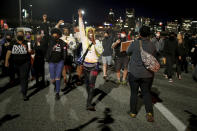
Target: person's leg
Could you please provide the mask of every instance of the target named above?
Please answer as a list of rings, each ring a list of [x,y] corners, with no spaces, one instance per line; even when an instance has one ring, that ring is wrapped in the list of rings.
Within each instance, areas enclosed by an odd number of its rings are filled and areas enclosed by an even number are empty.
[[[87,94],[89,94],[90,86],[89,88],[90,79],[89,81],[90,75],[90,71],[85,67],[84,66],[84,70],[83,70],[85,78],[85,81]],[[87,103],[87,108],[88,106],[88,101]]]
[[[56,93],[59,93],[60,91],[60,81],[62,70],[64,66],[64,62],[62,61],[61,61],[58,63],[57,64],[55,72],[55,76],[56,86]]]
[[[49,63],[49,71],[50,75],[51,83],[55,85],[55,67],[56,67],[55,63]]]
[[[120,81],[120,70],[117,70],[116,73],[118,81]]]
[[[116,58],[115,63],[116,69],[116,73],[118,82],[116,83],[120,84],[120,70],[122,66],[121,59],[120,58]]]
[[[126,82],[127,75],[128,71],[128,66],[129,58],[127,57],[125,57],[123,62],[124,64],[124,68],[123,77],[123,84],[126,84],[124,82]]]
[[[167,58],[167,71],[168,79],[172,79],[172,69],[173,63],[172,65],[172,60],[169,55]]]
[[[107,57],[103,56],[102,58],[103,66],[103,75],[104,77],[107,76]]]
[[[143,78],[141,82],[140,87],[141,89],[144,102],[146,111],[146,113],[150,113],[153,114],[153,110],[152,99],[150,91],[152,86],[153,80],[153,78]]]
[[[94,95],[94,91],[96,80],[98,73],[98,71],[96,70],[92,70],[90,71],[89,84],[89,89],[87,103],[89,109],[91,110],[95,110],[93,106],[92,107],[92,102]]]
[[[150,92],[152,86],[153,80],[153,78],[145,78],[143,79],[142,80],[141,85],[140,87],[142,91],[143,98],[145,106],[145,108],[147,115],[146,113],[146,118],[148,122],[154,122],[153,110],[152,99]]]
[[[139,82],[140,82],[139,79],[135,78],[131,73],[128,73],[128,79],[131,91],[130,100],[130,110],[131,114],[137,114],[137,106],[138,96]]]
[[[19,66],[20,79],[21,89],[22,95],[23,93],[24,100],[27,100],[26,94],[27,95],[28,81],[28,77],[30,69],[30,63],[26,63],[24,64]]]
[[[66,72],[66,67],[65,64],[62,71],[62,75],[64,80],[64,84],[65,86],[67,81]]]
[[[41,82],[44,87],[45,85],[45,63],[43,58],[42,63],[41,71],[42,81]]]
[[[82,65],[78,65],[77,68],[78,81],[77,84],[78,86],[82,84],[82,78],[83,70],[83,66]]]
[[[182,68],[181,70],[182,66],[182,62],[180,60],[178,61],[177,62],[176,67],[177,75],[178,79],[181,79],[181,72]]]

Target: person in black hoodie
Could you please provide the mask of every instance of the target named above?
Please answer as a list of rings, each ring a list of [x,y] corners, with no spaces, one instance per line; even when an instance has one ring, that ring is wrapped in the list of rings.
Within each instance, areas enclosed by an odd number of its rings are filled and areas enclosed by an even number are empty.
[[[172,78],[173,72],[173,64],[175,64],[177,57],[180,59],[181,59],[181,56],[179,56],[178,49],[178,43],[176,38],[176,34],[173,32],[172,31],[169,35],[169,39],[165,41],[164,48],[164,55],[166,58],[166,66],[167,66],[164,72],[165,77],[169,79],[169,82],[173,82]]]
[[[33,68],[35,69],[36,85],[39,86],[45,86],[45,74],[44,70],[45,64],[45,59],[44,61],[45,55],[44,51],[45,49],[45,45],[44,47],[46,40],[45,42],[43,37],[42,39],[42,36],[39,34],[37,34],[36,37],[36,39],[34,47],[35,55],[34,59]],[[40,81],[39,79],[41,76],[42,80]]]
[[[59,29],[55,28],[51,30],[51,36],[52,36],[49,41],[49,45],[48,47],[46,59],[49,63],[49,69],[51,81],[55,86],[56,92],[56,100],[59,100],[60,98],[59,94],[60,90],[60,80],[62,72],[63,66],[64,66],[64,62],[66,59],[67,54],[67,50],[66,43],[62,40],[59,38],[62,36],[62,32]]]
[[[10,46],[9,47],[6,55],[5,66],[6,67],[10,66],[9,65],[9,59],[11,55],[13,62],[13,63],[15,67],[19,74],[20,79],[21,91],[22,92],[24,101],[28,100],[27,94],[28,82],[28,77],[30,69],[30,63],[31,59],[30,56],[33,52],[32,50],[28,48],[28,44],[26,40],[24,40],[24,32],[22,31],[18,31],[17,34],[17,39],[11,42]]]

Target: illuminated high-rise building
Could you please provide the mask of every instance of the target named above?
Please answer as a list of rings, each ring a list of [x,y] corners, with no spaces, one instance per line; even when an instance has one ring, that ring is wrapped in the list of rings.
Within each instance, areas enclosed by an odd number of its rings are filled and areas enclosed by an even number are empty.
[[[135,26],[135,10],[132,8],[128,9],[126,9],[126,16],[125,23],[124,27],[129,29],[133,28],[134,30]]]

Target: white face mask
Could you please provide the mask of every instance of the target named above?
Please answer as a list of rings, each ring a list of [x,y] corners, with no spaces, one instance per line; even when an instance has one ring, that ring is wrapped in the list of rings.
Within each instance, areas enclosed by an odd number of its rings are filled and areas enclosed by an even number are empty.
[[[160,37],[160,34],[158,33],[156,33],[156,37]]]
[[[121,33],[121,38],[125,38],[127,36],[123,33]]]

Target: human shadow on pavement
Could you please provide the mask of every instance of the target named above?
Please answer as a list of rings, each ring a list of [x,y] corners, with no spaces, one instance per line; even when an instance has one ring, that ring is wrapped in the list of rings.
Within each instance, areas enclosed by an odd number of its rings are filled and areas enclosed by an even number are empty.
[[[66,87],[61,91],[65,92],[63,94],[65,95],[69,93],[75,89],[77,88],[76,85],[76,84],[79,80],[77,75],[74,75],[70,78],[72,79],[67,80],[70,82],[68,82]]]
[[[1,119],[0,117],[0,126],[1,126],[6,122],[14,119],[20,116],[19,114],[13,115],[8,114],[4,115]]]
[[[29,98],[33,96],[42,90],[48,87],[49,85],[49,81],[47,81],[47,83],[46,81],[44,85],[42,84],[36,85],[36,84],[29,88],[30,89],[34,89],[34,88],[36,89],[27,96]]]
[[[6,84],[2,87],[0,87],[0,94],[4,93],[6,90],[11,89],[11,88],[16,86],[20,84],[20,82],[16,80],[17,81],[15,81],[11,83],[10,82]]]
[[[190,115],[189,120],[188,118],[189,123],[186,129],[186,131],[197,131],[197,115],[192,113],[193,112],[191,112],[187,110],[183,111]]]
[[[87,126],[92,123],[96,121],[97,120],[99,119],[96,117],[93,118],[87,122],[73,129],[64,130],[67,131],[80,131]]]
[[[111,112],[110,108],[105,108],[104,113],[104,118],[97,121],[99,122],[97,123],[101,124],[97,127],[102,129],[100,130],[102,131],[112,131],[112,129],[108,126],[113,123],[114,123],[115,120],[112,118]]]
[[[93,106],[95,106],[105,98],[113,89],[118,87],[118,85],[112,81],[105,81],[104,84],[100,85],[99,87],[94,90],[94,97],[98,96],[98,99],[97,97],[96,101],[93,102]]]

